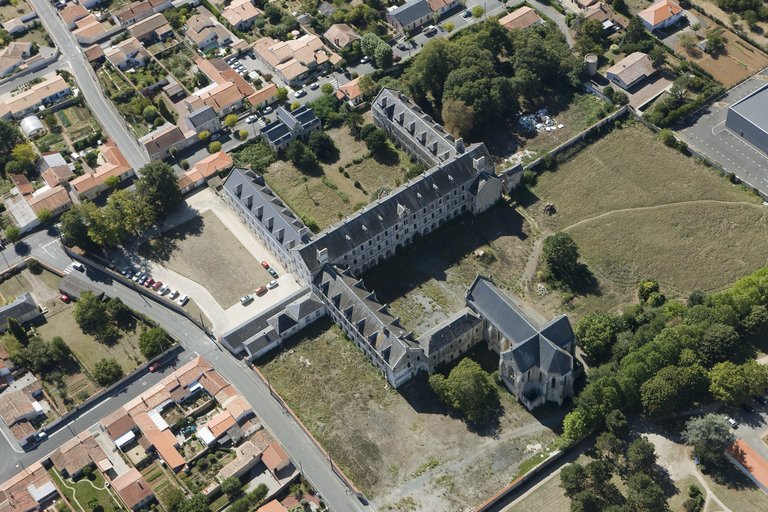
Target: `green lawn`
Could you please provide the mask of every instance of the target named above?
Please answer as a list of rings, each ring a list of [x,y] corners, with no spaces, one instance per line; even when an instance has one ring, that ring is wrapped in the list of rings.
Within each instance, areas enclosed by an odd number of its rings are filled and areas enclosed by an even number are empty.
[[[570,501],[565,495],[563,490],[560,486],[559,474],[550,478],[526,496],[513,504],[503,509],[503,512],[568,512],[570,509]]]
[[[97,470],[93,472],[93,480],[84,477],[75,482],[69,479],[63,479],[53,467],[48,470],[56,485],[74,507],[79,507],[80,512],[91,512],[92,508],[88,505],[94,498],[102,508],[104,512],[114,512],[126,510],[115,498],[105,485],[105,480],[102,474]]]
[[[11,302],[24,293],[31,290],[29,282],[23,274],[24,273],[18,273],[13,276],[0,283],[0,304],[4,305]]]

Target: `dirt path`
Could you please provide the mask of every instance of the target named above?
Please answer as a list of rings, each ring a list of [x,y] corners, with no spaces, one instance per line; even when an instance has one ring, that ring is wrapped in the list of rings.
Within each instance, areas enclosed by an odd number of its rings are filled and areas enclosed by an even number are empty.
[[[573,228],[592,221],[618,213],[649,210],[656,210],[674,206],[692,204],[714,204],[737,205],[743,205],[758,208],[765,208],[765,204],[757,204],[744,201],[700,200],[694,200],[690,201],[683,201],[663,204],[650,206],[627,208],[614,210],[602,213],[598,215],[581,220],[561,229],[561,231],[567,231]]]

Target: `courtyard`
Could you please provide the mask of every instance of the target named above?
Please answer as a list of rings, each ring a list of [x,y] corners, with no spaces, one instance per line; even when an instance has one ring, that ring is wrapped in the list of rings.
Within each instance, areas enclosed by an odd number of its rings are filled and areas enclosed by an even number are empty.
[[[527,460],[549,450],[555,435],[550,426],[560,424],[564,410],[544,406],[531,416],[506,390],[499,388],[502,410],[495,424],[480,432],[474,430],[440,403],[422,377],[397,390],[390,388],[383,377],[368,361],[358,348],[327,320],[321,320],[284,344],[282,349],[257,363],[261,371],[343,470],[369,497],[379,510],[411,510],[415,511],[462,510],[478,504],[515,478],[521,465]],[[492,372],[498,363],[498,355],[477,348],[470,356]]]

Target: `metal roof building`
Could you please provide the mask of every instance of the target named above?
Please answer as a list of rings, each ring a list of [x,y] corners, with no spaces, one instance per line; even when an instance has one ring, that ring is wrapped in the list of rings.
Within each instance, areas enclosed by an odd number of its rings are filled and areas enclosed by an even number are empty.
[[[762,87],[733,104],[728,109],[726,117],[726,127],[733,133],[764,153],[768,153],[768,83]]]

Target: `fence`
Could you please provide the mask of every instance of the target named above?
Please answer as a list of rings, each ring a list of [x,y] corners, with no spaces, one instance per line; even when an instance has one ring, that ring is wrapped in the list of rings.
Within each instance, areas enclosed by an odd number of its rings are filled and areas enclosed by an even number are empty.
[[[545,158],[552,158],[565,151],[592,134],[600,130],[607,125],[626,115],[631,110],[627,104],[612,114],[600,120],[586,129],[549,151],[547,155],[540,157],[524,166],[524,170],[535,169],[540,165]]]
[[[252,365],[252,368],[258,377],[268,388],[271,395],[280,405],[285,411],[289,413],[296,423],[311,440],[328,461],[332,470],[342,481],[356,497],[364,503],[368,505],[368,501],[364,494],[355,486],[335,463],[330,455],[322,446],[310,431],[306,427],[300,419],[271,385],[266,377],[260,371],[256,366]]]

